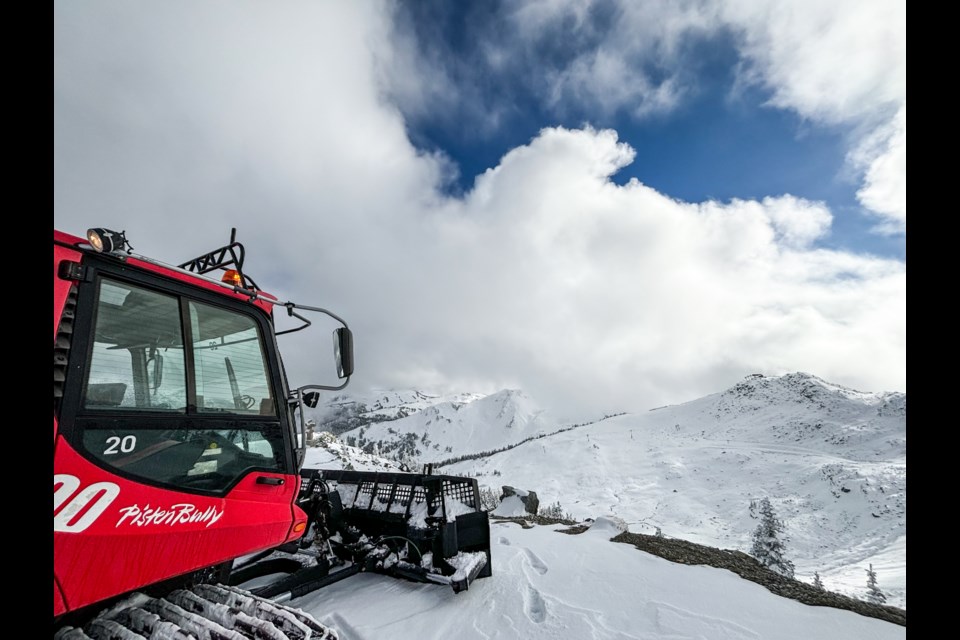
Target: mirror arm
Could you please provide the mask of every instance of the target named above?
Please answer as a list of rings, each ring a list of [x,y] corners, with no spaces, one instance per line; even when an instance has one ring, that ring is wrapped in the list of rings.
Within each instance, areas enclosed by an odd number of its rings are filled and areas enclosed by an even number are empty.
[[[344,329],[350,330],[347,323],[339,316],[328,310],[323,308],[304,305],[298,305],[292,302],[279,303],[279,302],[256,294],[256,298],[275,306],[281,304],[287,309],[288,316],[295,317],[302,321],[304,324],[298,327],[277,332],[273,335],[277,336],[301,330],[311,325],[311,321],[293,310],[296,308],[308,311],[322,313],[334,319],[342,324]],[[332,391],[336,391],[344,389],[349,384],[350,376],[347,376],[343,383],[337,386],[315,385],[307,385],[298,389],[296,398],[290,402],[302,402],[299,395],[303,390],[314,389]]]
[[[293,315],[292,309],[297,308],[309,311],[321,313],[329,316],[341,323],[345,328],[349,325],[340,317],[328,310],[323,308],[301,305],[290,302],[283,303],[287,308],[289,313]]]
[[[295,317],[305,323],[303,326],[278,332],[274,332],[276,336],[298,331],[312,324],[308,319],[293,311],[294,308],[301,309],[307,311],[322,313],[334,319],[343,325],[344,328],[349,328],[345,320],[334,313],[324,308],[301,305],[288,301],[282,303],[276,300],[254,293],[250,300],[258,300],[276,306],[281,305],[286,308],[289,316]],[[241,293],[252,293],[235,286],[235,290]]]
[[[307,390],[313,389],[322,390],[330,390],[335,391],[344,389],[348,385],[350,378],[347,378],[341,385],[337,386],[330,386],[313,384],[301,386],[296,390],[301,392]]]
[[[284,305],[286,308],[289,316],[297,318],[303,322],[301,326],[277,332],[274,334],[277,336],[294,332],[299,331],[308,327],[312,324],[310,320],[299,314],[293,311],[295,304],[288,302]]]

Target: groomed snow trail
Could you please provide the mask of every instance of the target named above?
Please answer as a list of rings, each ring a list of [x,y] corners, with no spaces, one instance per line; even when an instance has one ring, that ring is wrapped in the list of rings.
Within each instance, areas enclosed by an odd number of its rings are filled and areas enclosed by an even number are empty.
[[[903,640],[906,636],[906,628],[839,609],[807,606],[776,595],[725,570],[708,567],[679,565],[639,551],[629,545],[610,542],[611,530],[592,530],[573,536],[557,533],[558,526],[524,529],[512,522],[492,522],[491,527],[493,577],[475,581],[468,591],[458,594],[439,586],[409,583],[371,574],[361,574],[289,603],[337,630],[342,640],[416,640],[437,639],[474,640],[554,639],[629,640],[757,640],[859,640]]]

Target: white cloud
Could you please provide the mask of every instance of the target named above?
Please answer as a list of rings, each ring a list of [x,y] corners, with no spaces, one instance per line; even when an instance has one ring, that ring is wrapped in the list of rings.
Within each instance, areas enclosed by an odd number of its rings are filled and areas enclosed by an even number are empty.
[[[852,155],[854,162],[866,168],[863,188],[858,191],[857,195],[862,204],[879,216],[882,220],[879,230],[887,233],[904,233],[906,226],[906,108],[904,104],[890,123],[877,129],[872,135],[868,137]]]
[[[93,225],[124,229],[137,251],[175,263],[224,243],[233,225],[248,249],[248,270],[262,286],[284,299],[331,308],[349,320],[357,335],[357,386],[446,386],[488,392],[505,386],[522,387],[545,404],[570,411],[640,409],[716,391],[747,373],[801,370],[866,390],[905,389],[905,265],[901,262],[813,249],[810,242],[828,232],[830,214],[822,204],[786,196],[754,201],[684,203],[634,181],[619,187],[608,178],[634,159],[634,151],[609,130],[547,128],[477,179],[475,189],[460,199],[440,195],[447,168],[443,158],[418,153],[406,136],[404,121],[379,90],[376,61],[389,57],[390,14],[386,5],[293,3],[267,8],[258,3],[138,5],[56,3],[55,90],[55,225],[76,234]],[[310,331],[281,338],[294,382],[317,381],[327,337]]]
[[[565,62],[541,57],[541,63],[548,67],[545,100],[555,111],[562,112],[572,106],[607,115],[622,109],[637,117],[666,112],[676,107],[689,89],[691,74],[685,67],[680,44],[690,39],[706,35],[716,28],[716,10],[709,5],[699,2],[683,2],[666,5],[630,2],[587,2],[571,0],[567,2],[530,2],[513,6],[507,13],[507,18],[514,31],[516,45],[529,51],[545,41],[557,40],[568,42],[574,56]]]
[[[889,113],[906,100],[906,4],[900,0],[724,0],[721,4],[723,18],[738,31],[740,54],[746,59],[751,77],[773,90],[772,105],[795,110],[807,118],[833,123],[869,120]]]
[[[612,407],[671,401],[714,390],[747,371],[811,370],[866,389],[904,386],[903,264],[808,248],[810,241],[826,231],[831,215],[822,205],[787,196],[755,201],[679,203],[635,181],[620,187],[607,178],[634,155],[611,131],[546,129],[528,145],[510,151],[497,168],[486,173],[463,201],[449,201],[428,231],[433,252],[418,254],[424,274],[414,313],[434,324],[436,377],[483,381],[497,385],[517,385],[568,409],[584,405]]]
[[[690,44],[732,31],[743,65],[744,78],[769,88],[771,105],[794,110],[806,118],[829,123],[856,123],[886,117],[906,100],[906,6],[902,0],[694,0],[673,3],[587,2],[580,0],[531,1],[512,6],[505,14],[517,37],[513,46],[524,52],[548,37],[565,38],[575,55],[571,60],[542,58],[542,65],[555,65],[548,99],[554,103],[566,88],[567,99],[611,110],[632,106],[672,84],[678,92],[690,61]],[[675,98],[662,103],[663,109],[676,105]],[[517,53],[502,58],[522,59]]]
[[[619,52],[614,53],[601,49],[577,58],[569,67],[559,71],[550,71],[547,76],[551,89],[546,101],[557,111],[562,112],[568,104],[575,104],[580,108],[586,108],[607,115],[620,108],[626,108],[634,115],[640,117],[650,114],[668,112],[678,104],[682,91],[676,78],[669,77],[657,83],[623,59]]]
[[[451,62],[435,51],[422,51],[414,64],[408,28],[395,31],[401,54],[384,65],[394,71],[387,83],[408,114],[422,114],[425,99],[442,105],[445,112],[465,112],[486,131],[495,130],[504,119],[504,107],[490,96],[492,87],[477,87],[472,79],[490,74],[499,79],[520,77],[546,108],[559,116],[586,113],[605,118],[622,111],[638,118],[671,112],[697,93],[698,45],[732,38],[740,59],[739,87],[756,84],[769,93],[768,106],[794,111],[808,121],[844,132],[857,160],[851,166],[864,180],[859,196],[864,207],[881,218],[880,232],[905,232],[906,5],[902,0],[696,0],[666,3],[570,0],[537,0],[509,5],[487,31],[476,25],[472,37],[482,40],[483,54],[467,68],[450,69]],[[902,139],[891,140],[892,149],[884,150],[871,141],[888,136],[891,125],[903,130]],[[865,158],[867,146],[879,152]],[[456,75],[471,79],[454,82]]]
[[[871,213],[881,218],[879,232],[893,234],[906,232],[906,3],[901,0],[794,0],[724,0],[722,15],[737,30],[741,55],[745,58],[744,77],[772,90],[771,105],[796,111],[805,118],[820,122],[853,126],[853,167],[865,172],[858,199]]]
[[[821,203],[814,203],[790,196],[784,196],[779,198],[764,198],[762,205],[781,241],[786,246],[804,248],[809,246],[816,240],[827,233],[832,221],[832,216],[826,206]]]

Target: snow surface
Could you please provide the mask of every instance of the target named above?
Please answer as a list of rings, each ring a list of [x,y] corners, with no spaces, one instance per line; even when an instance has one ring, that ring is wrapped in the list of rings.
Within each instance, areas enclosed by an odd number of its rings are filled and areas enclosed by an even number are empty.
[[[557,533],[558,526],[523,528],[512,522],[491,522],[493,577],[475,580],[469,590],[456,595],[446,586],[406,582],[374,574],[359,574],[286,604],[302,609],[338,631],[342,640],[516,639],[707,640],[899,640],[905,638],[907,628],[839,609],[808,606],[776,595],[725,570],[708,567],[680,565],[640,551],[629,545],[608,541],[618,530],[617,522],[608,520],[578,536]]]
[[[526,507],[517,495],[505,497],[498,506],[492,513],[495,515],[504,517],[523,516],[528,515],[526,511]]]
[[[541,506],[560,502],[563,510],[580,519],[614,516],[628,523],[631,531],[652,534],[659,528],[663,535],[721,548],[748,551],[757,520],[751,516],[750,502],[767,496],[785,525],[787,557],[796,565],[796,578],[812,583],[817,571],[827,589],[862,599],[866,594],[866,568],[872,563],[889,604],[906,609],[906,396],[902,393],[865,393],[832,384],[809,374],[796,373],[777,377],[751,376],[727,390],[680,405],[608,418],[577,427],[552,421],[524,394],[510,390],[451,409],[443,400],[433,414],[426,408],[401,420],[366,426],[366,433],[402,438],[404,425],[421,439],[442,444],[439,451],[430,445],[432,460],[529,441],[497,454],[444,466],[437,473],[476,476],[479,482],[498,491],[504,485],[537,492]],[[339,469],[335,455],[323,463],[312,449],[308,465]],[[366,455],[366,462],[354,462],[354,468],[384,469],[376,456]],[[345,460],[358,450],[338,444]]]

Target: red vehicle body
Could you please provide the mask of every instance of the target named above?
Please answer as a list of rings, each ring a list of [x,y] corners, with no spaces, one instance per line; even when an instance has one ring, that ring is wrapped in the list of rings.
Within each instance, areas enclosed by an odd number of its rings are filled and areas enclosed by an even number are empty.
[[[96,252],[86,239],[54,231],[54,335],[55,369],[54,432],[54,617],[179,576],[222,566],[241,556],[280,545],[301,537],[308,517],[296,504],[303,458],[302,408],[304,389],[289,389],[276,343],[272,301],[240,273],[234,285],[122,251]],[[341,372],[348,379],[353,359]]]

